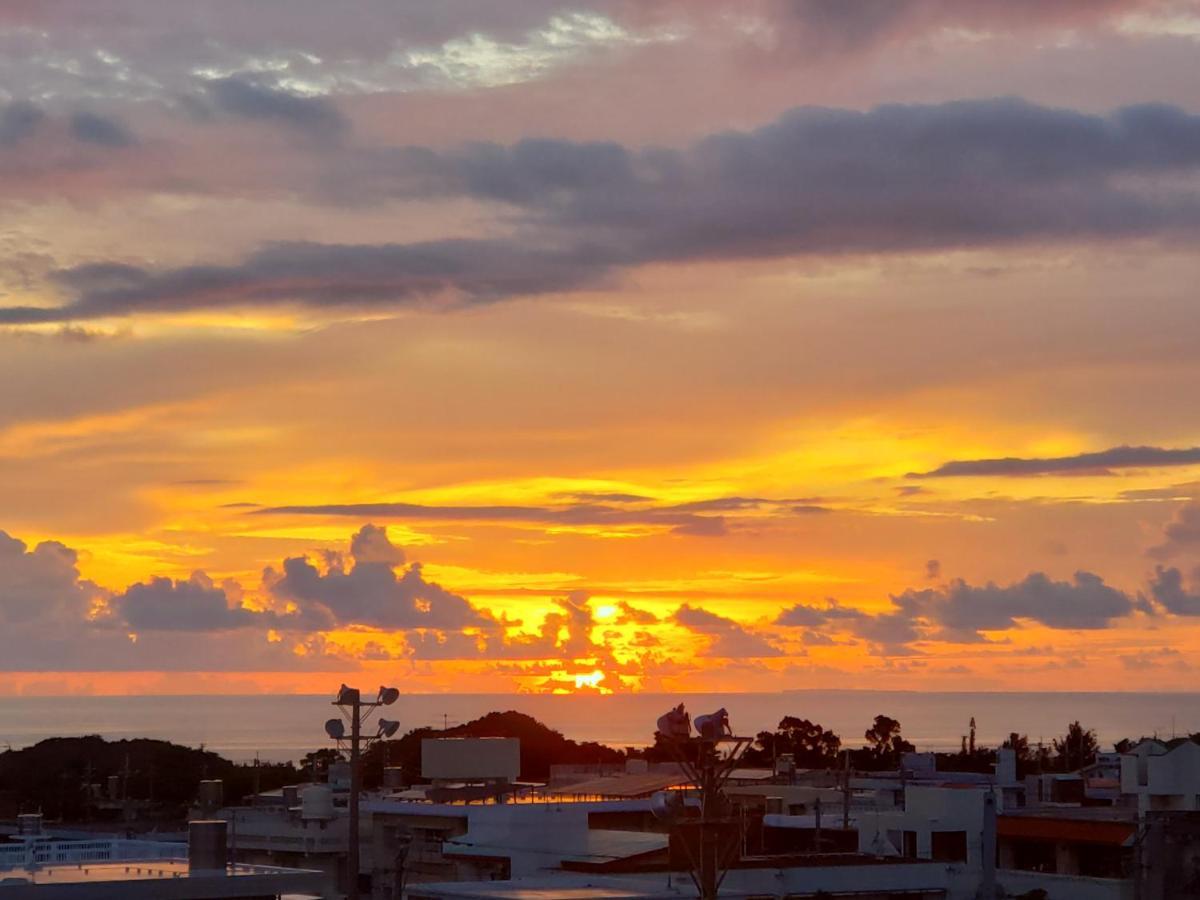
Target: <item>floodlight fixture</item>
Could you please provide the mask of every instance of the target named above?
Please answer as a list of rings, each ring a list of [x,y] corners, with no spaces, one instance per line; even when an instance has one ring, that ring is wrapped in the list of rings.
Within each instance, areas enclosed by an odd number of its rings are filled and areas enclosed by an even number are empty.
[[[393,737],[399,731],[400,721],[379,719],[376,734],[364,734],[363,724],[379,707],[393,704],[399,699],[400,691],[394,687],[381,686],[374,700],[364,700],[359,690],[342,683],[333,702],[341,711],[346,720],[334,718],[325,722],[325,731],[329,737],[339,741],[345,740],[348,746],[351,775],[350,795],[348,804],[349,830],[350,837],[347,852],[347,870],[351,875],[346,896],[348,900],[359,900],[357,881],[353,876],[359,871],[360,850],[359,843],[359,807],[362,773],[362,754],[374,741]]]
[[[684,815],[684,799],[680,791],[660,791],[652,795],[650,805],[651,812],[657,819],[670,823],[674,823]]]
[[[390,687],[380,686],[377,699],[377,703],[384,705],[390,705],[396,702],[399,697],[400,693],[398,689],[394,687]]]

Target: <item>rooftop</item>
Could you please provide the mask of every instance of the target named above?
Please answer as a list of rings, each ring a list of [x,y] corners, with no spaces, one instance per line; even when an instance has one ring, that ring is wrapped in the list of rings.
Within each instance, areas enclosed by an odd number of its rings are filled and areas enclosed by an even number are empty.
[[[695,896],[695,889],[684,875],[677,886],[668,888],[663,878],[648,879],[606,878],[589,875],[559,875],[502,882],[463,882],[436,884],[413,884],[406,891],[413,900],[664,900]]]
[[[188,862],[180,860],[132,860],[112,863],[85,863],[43,866],[0,873],[0,896],[5,900],[20,900],[52,896],[57,899],[112,897],[118,884],[121,897],[133,900],[195,900],[295,893],[305,896],[318,894],[323,875],[318,871],[263,866],[239,865],[213,871],[189,871]]]
[[[596,778],[540,792],[547,796],[578,797],[594,796],[598,797],[627,798],[647,797],[659,791],[686,784],[688,779],[680,773],[652,773],[639,774],[621,774]]]

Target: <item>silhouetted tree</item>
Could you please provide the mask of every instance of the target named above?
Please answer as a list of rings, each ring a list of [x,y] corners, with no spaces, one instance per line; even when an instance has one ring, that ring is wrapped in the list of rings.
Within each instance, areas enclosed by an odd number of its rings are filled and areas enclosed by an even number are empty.
[[[1028,762],[1031,758],[1028,736],[1012,733],[1009,738],[1003,743],[1003,747],[1014,751],[1018,765],[1024,762]]]
[[[321,748],[305,755],[300,761],[300,768],[316,782],[327,776],[328,770],[330,765],[337,762],[343,762],[346,758],[344,754],[334,748]]]
[[[866,763],[863,768],[885,769],[898,767],[901,755],[915,750],[915,746],[903,738],[901,732],[901,722],[886,715],[876,715],[872,727],[865,731],[864,736],[868,744],[857,758]]]
[[[1002,747],[1015,750],[1017,777],[1022,779],[1028,774],[1053,768],[1052,761],[1049,749],[1041,745],[1035,746],[1031,745],[1027,735],[1012,733],[1008,739],[1003,742]]]
[[[225,803],[237,804],[258,785],[261,790],[269,790],[298,781],[298,773],[292,764],[239,765],[208,750],[186,747],[159,740],[139,739],[112,741],[93,736],[48,739],[26,748],[0,753],[0,792],[14,808],[6,814],[41,810],[49,817],[71,822],[101,816],[90,799],[90,784],[105,786],[110,775],[120,777],[122,795],[147,807],[145,818],[182,823],[189,805],[196,799],[198,782],[203,779],[223,779]],[[106,814],[116,816],[116,810],[110,808]]]
[[[1090,729],[1084,729],[1078,720],[1069,725],[1066,735],[1061,739],[1054,739],[1053,744],[1057,764],[1062,771],[1075,771],[1094,762],[1099,748],[1095,732]]]
[[[754,747],[746,754],[745,761],[752,765],[770,765],[782,754],[792,754],[798,767],[805,768],[820,768],[834,765],[842,742],[835,733],[809,720],[787,715],[782,719],[774,732],[759,732]]]

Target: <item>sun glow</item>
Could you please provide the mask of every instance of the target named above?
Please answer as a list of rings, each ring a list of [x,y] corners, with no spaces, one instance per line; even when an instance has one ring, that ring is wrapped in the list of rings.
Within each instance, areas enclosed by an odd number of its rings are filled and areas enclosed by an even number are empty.
[[[605,679],[605,675],[601,670],[596,670],[590,673],[577,674],[574,676],[575,686],[577,690],[582,689],[603,690],[601,684]]]

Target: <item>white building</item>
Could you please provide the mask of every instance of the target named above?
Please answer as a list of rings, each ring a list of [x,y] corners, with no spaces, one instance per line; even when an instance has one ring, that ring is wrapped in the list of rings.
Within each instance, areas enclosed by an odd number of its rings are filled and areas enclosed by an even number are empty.
[[[1120,771],[1121,794],[1134,798],[1140,815],[1150,811],[1200,811],[1200,746],[1187,738],[1166,744],[1156,740],[1143,740],[1122,757]]]

